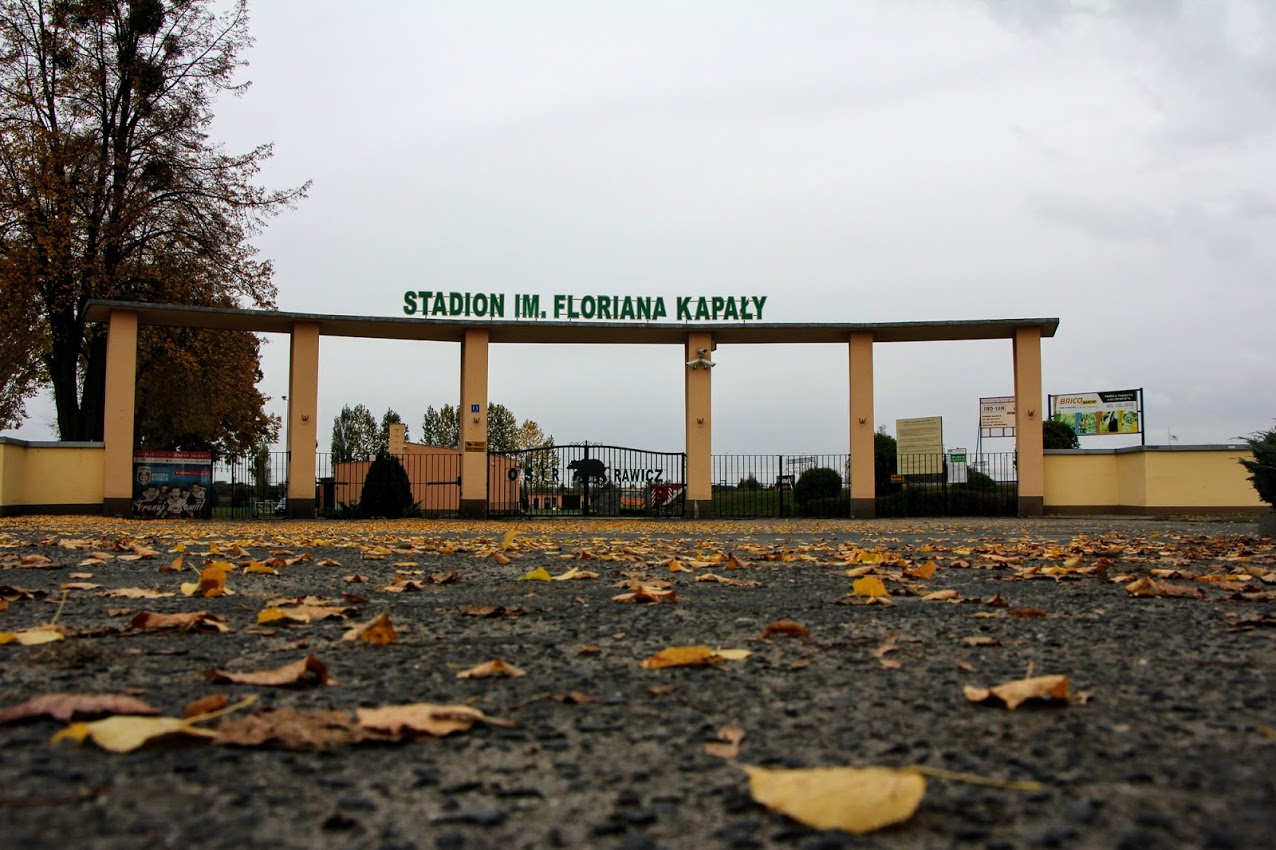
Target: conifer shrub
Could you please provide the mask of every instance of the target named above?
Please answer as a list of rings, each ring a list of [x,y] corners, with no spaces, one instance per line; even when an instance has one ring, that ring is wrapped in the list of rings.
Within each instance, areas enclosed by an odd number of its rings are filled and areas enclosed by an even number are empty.
[[[1252,459],[1239,459],[1240,463],[1250,472],[1249,478],[1260,498],[1270,506],[1276,507],[1276,428],[1263,432],[1256,432],[1245,439],[1253,455]]]
[[[359,503],[360,514],[364,517],[375,517],[398,518],[412,515],[417,511],[407,474],[399,459],[385,452],[379,452],[369,467]]]

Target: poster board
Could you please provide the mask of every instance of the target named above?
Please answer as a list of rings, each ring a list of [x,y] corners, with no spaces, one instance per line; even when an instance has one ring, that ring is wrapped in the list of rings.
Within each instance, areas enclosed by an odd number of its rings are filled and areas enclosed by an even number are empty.
[[[1051,416],[1070,425],[1078,436],[1104,436],[1141,434],[1143,430],[1142,415],[1142,392],[1138,389],[1050,395]]]
[[[979,398],[981,437],[1013,437],[1016,433],[1016,409],[1014,396]]]
[[[213,505],[212,484],[212,460],[210,452],[188,452],[143,450],[133,453],[133,515],[145,519],[172,519],[211,518]]]
[[[900,472],[909,475],[942,473],[943,453],[942,416],[927,417],[896,420],[897,466]]]

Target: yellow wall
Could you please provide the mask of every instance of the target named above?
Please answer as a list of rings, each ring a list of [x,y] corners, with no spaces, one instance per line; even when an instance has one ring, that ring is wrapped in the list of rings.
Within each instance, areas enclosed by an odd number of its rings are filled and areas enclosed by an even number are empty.
[[[33,506],[51,510],[102,509],[105,451],[101,444],[28,443],[24,441],[5,439],[0,442],[0,510],[7,514],[21,512]]]
[[[1268,508],[1258,497],[1238,459],[1251,456],[1246,449],[1221,446],[1188,446],[1051,452],[1045,457],[1045,507],[1047,513],[1120,513],[1141,514],[1262,512]]]

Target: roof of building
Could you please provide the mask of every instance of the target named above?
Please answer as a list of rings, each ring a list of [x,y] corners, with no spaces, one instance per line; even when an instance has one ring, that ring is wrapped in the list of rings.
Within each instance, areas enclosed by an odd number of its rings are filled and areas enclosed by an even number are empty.
[[[139,324],[288,334],[296,323],[317,323],[321,335],[347,337],[460,342],[466,329],[477,328],[488,330],[490,343],[595,344],[684,344],[689,332],[710,332],[716,344],[846,343],[853,331],[871,331],[876,342],[935,341],[1014,338],[1016,327],[1039,327],[1042,337],[1053,337],[1059,324],[1059,318],[1006,318],[929,321],[854,323],[775,323],[769,322],[705,323],[514,320],[463,318],[435,319],[428,318],[336,315],[235,308],[209,307],[118,301],[90,301],[86,314],[88,321],[105,322],[113,310],[126,310],[138,313]]]

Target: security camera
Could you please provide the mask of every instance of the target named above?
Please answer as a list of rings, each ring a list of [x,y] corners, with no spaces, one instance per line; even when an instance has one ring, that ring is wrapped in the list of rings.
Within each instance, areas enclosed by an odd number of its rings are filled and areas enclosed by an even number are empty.
[[[708,369],[716,366],[716,363],[702,357],[697,359],[689,361],[686,364],[689,368],[694,369],[701,367]]]

